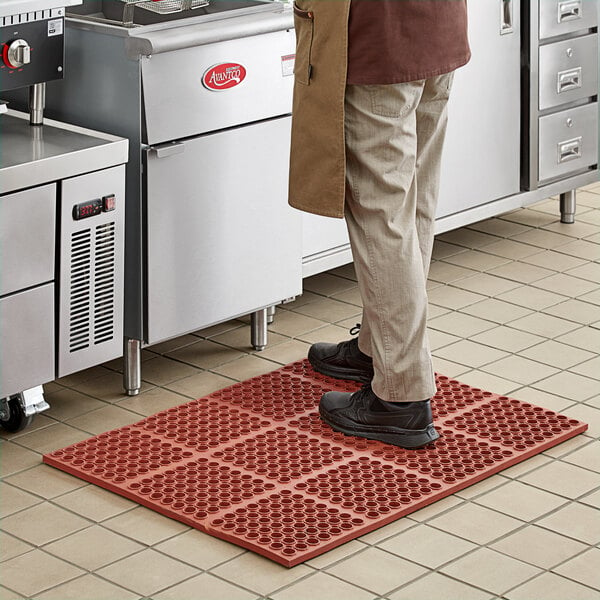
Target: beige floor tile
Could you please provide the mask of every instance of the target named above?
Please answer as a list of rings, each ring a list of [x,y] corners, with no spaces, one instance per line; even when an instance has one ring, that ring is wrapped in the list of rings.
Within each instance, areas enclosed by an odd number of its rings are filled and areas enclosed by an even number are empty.
[[[474,552],[442,568],[442,572],[455,578],[499,595],[540,573],[538,568],[486,548],[480,548]]]
[[[598,596],[596,592],[587,587],[559,576],[552,573],[545,573],[510,592],[504,597],[509,600],[597,600]]]
[[[100,522],[138,506],[138,504],[131,501],[116,494],[94,485],[86,485],[86,486],[64,495],[55,501],[60,504],[60,506],[78,514],[94,522]]]
[[[593,225],[582,220],[579,214],[575,223],[571,224],[565,224],[558,221],[543,227],[543,229],[574,238],[584,238],[597,232],[597,228]]]
[[[484,233],[465,228],[455,229],[438,236],[438,239],[444,242],[468,248],[483,248],[488,246],[488,245],[498,241],[498,237]]]
[[[579,499],[579,502],[583,503],[587,505],[592,506],[600,510],[600,489],[599,491],[594,492]]]
[[[557,216],[530,209],[524,209],[512,212],[501,217],[503,219],[533,227],[540,227],[548,224],[556,220]]]
[[[328,572],[350,583],[367,589],[377,594],[384,595],[418,577],[425,573],[426,569],[377,548],[370,548],[365,551],[355,555],[329,568]]]
[[[514,304],[491,298],[463,308],[460,311],[470,315],[481,318],[501,324],[505,324],[522,317],[531,314],[531,310]]]
[[[8,589],[2,586],[0,586],[0,600],[22,600],[23,597],[19,594]]]
[[[157,552],[152,549],[148,549],[98,570],[98,575],[134,592],[144,596],[148,596],[176,584],[198,573],[195,569]]]
[[[316,569],[323,569],[366,549],[366,545],[363,541],[351,540],[336,548],[307,561],[306,562],[307,565]],[[364,537],[360,539],[364,540]]]
[[[350,263],[344,265],[333,269],[330,272],[331,274],[348,279],[352,281],[356,282],[357,279],[354,265],[351,261]]]
[[[175,338],[147,347],[146,350],[156,354],[163,355],[196,342],[198,341],[197,336],[190,334]]]
[[[140,598],[140,596],[88,573],[87,575],[58,586],[37,596],[35,600],[135,600]]]
[[[462,341],[450,345],[436,351],[435,354],[440,357],[473,367],[478,367],[501,359],[509,355],[505,352],[467,340],[460,340]]]
[[[469,225],[467,228],[502,237],[510,237],[529,230],[530,228],[526,226],[500,218],[492,218]]]
[[[544,569],[548,569],[583,551],[586,547],[584,544],[534,525],[528,525],[527,527],[492,544],[491,548],[520,560],[534,565]]]
[[[84,574],[82,570],[50,555],[40,550],[34,550],[8,561],[2,564],[2,583],[10,589],[20,593],[27,597],[36,596],[41,592]]]
[[[116,406],[138,414],[142,416],[148,416],[172,407],[178,406],[189,402],[189,398],[162,388],[157,387],[136,396],[128,397],[122,401],[118,402]]]
[[[584,422],[588,424],[588,429],[583,435],[595,438],[600,437],[600,406],[598,408],[584,404],[574,404],[563,412],[568,416]]]
[[[277,590],[294,582],[306,576],[312,572],[309,568],[301,564],[291,568],[287,568],[261,556],[253,553],[246,553],[212,570],[215,575],[264,596],[270,595]]]
[[[55,383],[69,387],[77,387],[82,383],[97,378],[111,374],[110,370],[102,366],[95,366],[72,374],[55,380]]]
[[[520,286],[521,285],[517,282],[483,273],[478,274],[455,282],[454,286],[485,296],[494,297],[507,292]]]
[[[568,299],[566,296],[557,294],[546,290],[526,286],[522,286],[498,295],[498,299],[514,304],[533,311],[542,310],[554,305],[565,301]]]
[[[3,530],[19,538],[38,546],[48,543],[85,528],[89,526],[89,522],[82,518],[48,502],[34,506],[5,518],[2,523]]]
[[[318,342],[337,343],[349,339],[351,336],[347,327],[341,327],[337,325],[327,325],[327,326],[316,329],[315,330],[298,336],[298,340],[308,343],[309,345]]]
[[[306,278],[303,282],[304,289],[323,296],[330,296],[355,286],[356,282],[345,277],[340,277],[326,272]]]
[[[11,474],[33,467],[41,462],[41,458],[38,454],[9,441],[3,442],[0,448],[0,476],[5,477]]]
[[[27,434],[19,438],[19,444],[37,452],[44,454],[66,446],[89,438],[89,433],[86,432],[67,424],[57,424],[47,428]],[[39,455],[34,464],[40,464],[41,458]]]
[[[10,433],[0,428],[0,439],[4,439],[10,441],[14,441],[19,443],[19,438],[28,433],[44,429],[56,424],[56,420],[47,416],[44,414],[39,414],[34,417],[33,422],[28,425],[26,429],[15,433]]]
[[[245,353],[255,351],[251,344],[251,335],[249,326],[244,326],[229,330],[221,334],[212,337],[211,341],[236,349]],[[268,342],[270,346],[275,346],[286,339],[286,337],[270,332]],[[281,311],[277,313],[279,315]]]
[[[489,600],[491,597],[489,593],[477,589],[438,573],[431,573],[389,595],[389,600]]]
[[[454,495],[460,498],[468,500],[473,499],[507,482],[507,478],[501,475],[492,475],[475,484],[469,486],[455,493]]]
[[[450,311],[449,309],[438,306],[433,304],[429,304],[428,309],[428,319],[433,319],[444,314],[448,314]]]
[[[135,423],[141,420],[141,415],[122,408],[118,406],[110,405],[75,418],[68,421],[67,424],[95,435],[123,426]]]
[[[220,579],[208,573],[204,573],[159,593],[154,595],[154,600],[252,600],[256,598],[256,594],[249,592]]]
[[[486,271],[507,263],[510,259],[492,254],[488,253],[487,247],[485,253],[477,250],[469,250],[462,253],[447,257],[444,260],[449,263],[466,268],[478,271]]]
[[[165,387],[175,392],[188,398],[195,399],[203,397],[216,391],[233,385],[235,382],[230,379],[214,373],[208,372],[201,372],[188,378],[181,379],[166,386]]]
[[[557,412],[561,412],[573,404],[572,400],[536,389],[532,387],[524,387],[514,392],[515,397],[522,401],[531,403]]]
[[[5,481],[17,487],[47,499],[63,494],[84,486],[86,483],[82,480],[44,464],[42,464],[27,470],[26,470],[5,479]]]
[[[512,236],[511,239],[545,249],[554,249],[559,248],[563,245],[568,243],[573,240],[567,236],[552,232],[540,229],[531,229],[529,231]]]
[[[595,439],[594,441],[562,458],[562,461],[572,464],[600,473],[600,441]]]
[[[591,235],[584,237],[591,241],[598,242],[598,232],[597,228],[600,223],[600,211],[596,210],[591,210],[584,213],[580,214],[577,218],[579,222],[586,223],[596,226],[596,232]]]
[[[294,311],[300,314],[327,322],[336,322],[350,317],[357,313],[357,306],[329,298],[321,298],[298,308]]]
[[[559,248],[559,252],[572,256],[588,260],[598,260],[600,250],[597,244],[587,240],[575,240],[577,241],[572,241],[567,244],[563,245]]]
[[[196,343],[186,346],[168,354],[169,357],[179,360],[204,369],[210,369],[244,356],[242,352],[208,340],[202,340]]]
[[[274,362],[279,364],[284,365],[306,358],[310,345],[310,344],[297,340],[290,340],[272,348],[269,345],[264,351],[260,353],[260,357]]]
[[[596,379],[600,379],[600,356],[596,356],[596,357],[592,359],[572,367],[570,370],[575,373],[588,377]]]
[[[332,599],[357,600],[373,600],[373,593],[367,591],[340,580],[325,573],[316,573],[294,584],[282,591],[277,593],[272,596],[273,600],[306,600],[307,598],[324,599],[328,598]]]
[[[419,523],[428,522],[439,515],[447,512],[456,507],[464,504],[464,501],[460,498],[456,496],[448,496],[410,514],[410,519],[419,522]]]
[[[508,380],[480,370],[473,370],[460,375],[461,382],[480,389],[502,395],[510,394],[521,386],[519,383],[514,381]]]
[[[474,502],[524,521],[532,521],[552,511],[565,504],[566,500],[561,497],[525,484],[519,481],[511,481],[504,485],[499,487],[477,498]]]
[[[247,324],[240,319],[232,319],[232,320],[220,323],[210,327],[195,331],[192,335],[203,338],[207,339],[223,333],[230,330],[238,328]]]
[[[0,531],[0,563],[11,559],[21,555],[34,549],[34,546],[12,536]],[[0,565],[0,573],[2,569]]]
[[[237,556],[243,554],[245,550],[235,545],[213,537],[202,532],[193,529],[154,546],[155,549],[185,563],[204,570],[208,570]]]
[[[250,378],[268,373],[278,369],[281,365],[272,361],[261,358],[255,355],[248,355],[221,366],[215,367],[214,371],[223,376],[240,381],[243,381]]]
[[[435,238],[432,254],[433,260],[437,260],[441,259],[461,253],[468,251],[463,247],[457,245],[442,241],[439,236]]]
[[[522,262],[512,262],[495,268],[488,271],[489,274],[522,283],[531,283],[552,275],[554,272],[548,269]]]
[[[102,407],[104,404],[100,401],[85,394],[69,388],[61,388],[59,391],[45,396],[46,401],[50,404],[50,409],[44,413],[44,414],[60,421],[64,421]]]
[[[432,569],[439,567],[445,563],[455,559],[476,548],[475,544],[431,527],[422,524],[405,532],[395,536],[377,546],[382,549]]]
[[[566,273],[569,275],[587,280],[596,283],[600,283],[600,264],[595,262],[590,262],[583,265],[570,270]]]
[[[587,326],[587,327],[579,328],[557,338],[557,341],[581,348],[597,353],[600,346],[600,330],[596,328]]]
[[[495,323],[468,315],[460,313],[453,313],[436,318],[430,321],[430,327],[460,337],[470,337],[491,329],[495,327]]]
[[[142,379],[155,385],[163,385],[179,379],[193,375],[197,372],[197,368],[188,365],[168,358],[160,356],[147,361],[143,363],[142,372]]]
[[[520,260],[526,257],[538,254],[543,251],[540,248],[510,240],[505,239],[491,244],[485,247],[485,252],[491,253],[498,256],[508,259],[516,260]]]
[[[527,358],[561,369],[566,369],[590,359],[594,357],[593,353],[551,340],[523,350],[519,354]]]
[[[141,506],[103,522],[103,526],[115,532],[135,540],[143,544],[152,545],[167,539],[183,532],[190,528],[174,520],[168,518],[156,512]]]
[[[300,314],[296,312],[288,311],[281,311],[276,320],[270,325],[270,330],[285,336],[294,337],[298,337],[306,333],[328,324],[327,322]],[[360,310],[356,308],[355,309],[357,313]]]
[[[563,371],[544,380],[536,383],[534,387],[578,401],[582,401],[595,396],[598,392],[598,381],[579,375],[565,371]]]
[[[521,526],[522,522],[508,516],[475,504],[466,503],[432,520],[428,523],[437,528],[477,544],[485,544],[505,535]]]
[[[470,276],[474,275],[474,270],[451,264],[447,262],[439,261],[431,263],[428,279],[440,283],[448,284]]]
[[[600,475],[574,465],[569,464],[559,461],[554,461],[536,470],[520,477],[520,481],[568,498],[576,498],[600,486]]]
[[[555,446],[543,452],[544,455],[554,458],[562,458],[573,453],[577,449],[590,443],[590,440],[587,436],[579,435]]]
[[[565,273],[559,273],[535,282],[535,287],[558,293],[568,297],[575,298],[590,292],[596,290],[598,284],[590,281],[569,275]]]
[[[434,329],[428,329],[428,335],[430,347],[432,351],[439,349],[460,340],[460,337],[454,335],[450,335],[441,331]]]
[[[535,313],[511,322],[511,327],[532,333],[543,337],[554,338],[565,334],[577,328],[578,325],[553,316],[541,313]]]
[[[409,517],[404,517],[389,524],[375,530],[358,538],[360,541],[371,545],[375,545],[399,533],[416,526],[417,522]]]
[[[121,400],[125,397],[125,392],[123,386],[123,376],[119,373],[111,373],[106,375],[86,381],[75,386],[77,390],[83,393],[106,402],[115,402]],[[141,391],[145,391],[151,389],[154,385],[142,380]],[[142,368],[142,378],[143,376],[143,366]]]
[[[360,288],[356,287],[337,294],[335,294],[332,298],[339,301],[353,305],[356,307],[362,307],[362,300],[359,289]]]
[[[517,480],[526,474],[534,471],[541,467],[551,463],[552,459],[547,456],[541,454],[537,454],[507,469],[502,470],[502,476]]]
[[[497,376],[524,384],[528,385],[540,380],[559,373],[558,369],[528,359],[513,355],[502,359],[482,367],[483,370]]]
[[[44,550],[60,558],[76,565],[86,570],[92,571],[140,551],[144,549],[143,545],[112,532],[98,525],[94,525],[45,546]]]
[[[555,572],[563,576],[593,588],[600,590],[600,570],[597,568],[600,563],[600,549],[596,548],[592,548],[554,569]]]
[[[28,508],[41,502],[41,499],[34,496],[18,488],[1,481],[0,482],[0,519],[14,513]]]
[[[522,258],[521,260],[527,263],[545,268],[554,271],[561,272],[586,264],[586,261],[582,259],[551,250],[547,250]]]
[[[506,326],[501,326],[489,330],[475,336],[471,336],[471,340],[488,346],[509,352],[517,352],[545,341],[542,337]]]
[[[470,367],[440,358],[432,354],[432,362],[435,372],[452,378],[457,378],[471,369]]]
[[[485,296],[447,285],[443,285],[435,289],[427,295],[431,304],[440,306],[454,310],[468,306],[485,299]]]

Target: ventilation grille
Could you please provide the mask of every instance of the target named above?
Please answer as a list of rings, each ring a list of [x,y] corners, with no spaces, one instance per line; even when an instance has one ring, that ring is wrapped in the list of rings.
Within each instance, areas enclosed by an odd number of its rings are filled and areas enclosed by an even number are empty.
[[[73,353],[114,339],[115,285],[115,245],[116,233],[115,222],[95,226],[95,228],[74,232],[71,237],[71,269],[69,351]]]

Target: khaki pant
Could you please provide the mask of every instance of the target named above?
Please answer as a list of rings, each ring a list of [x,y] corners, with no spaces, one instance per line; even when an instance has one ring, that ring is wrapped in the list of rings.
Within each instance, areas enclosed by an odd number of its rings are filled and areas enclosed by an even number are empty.
[[[382,399],[394,402],[425,400],[435,394],[435,382],[426,330],[427,316],[426,282],[431,256],[442,150],[447,120],[447,103],[452,80],[452,73],[425,80],[391,85],[349,85],[346,89],[346,118],[345,122],[347,167],[346,219],[363,307],[362,324],[359,335],[359,349],[373,358],[374,368],[373,390]]]

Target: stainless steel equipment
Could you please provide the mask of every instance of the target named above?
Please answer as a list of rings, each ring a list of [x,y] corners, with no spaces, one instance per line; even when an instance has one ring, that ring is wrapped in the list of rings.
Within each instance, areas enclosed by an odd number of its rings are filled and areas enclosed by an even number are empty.
[[[123,2],[88,0],[68,18],[67,57],[71,58],[70,78],[59,86],[53,86],[49,109],[54,116],[128,137],[132,145],[127,177],[126,296],[125,325],[125,388],[131,396],[140,390],[140,344],[152,344],[243,315],[252,314],[252,344],[259,349],[266,345],[267,308],[301,292],[301,236],[299,215],[287,206],[287,175],[295,41],[292,15],[279,2],[211,0],[209,6],[163,15],[136,6],[130,21],[123,17]]]
[[[77,0],[11,0],[0,5],[0,44],[3,48],[0,70],[0,93],[30,85],[30,114],[9,110],[0,115],[0,383],[0,425],[12,432],[27,426],[34,414],[47,408],[41,384],[115,357],[121,354],[124,205],[124,163],[127,159],[127,140],[44,119],[45,81],[64,77],[64,7],[75,4]]]

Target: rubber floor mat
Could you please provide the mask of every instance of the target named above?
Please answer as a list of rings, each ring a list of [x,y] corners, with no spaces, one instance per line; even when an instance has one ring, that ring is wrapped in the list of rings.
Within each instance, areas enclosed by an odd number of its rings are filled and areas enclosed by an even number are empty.
[[[135,424],[107,432],[43,456],[46,463],[119,494],[202,531],[254,551],[288,567],[293,566],[421,508],[587,430],[586,424],[546,409],[481,390],[440,375],[436,376],[438,391],[431,404],[440,439],[424,449],[409,450],[337,433],[319,419],[317,409],[320,396],[328,390],[354,391],[359,385],[316,374],[305,360],[153,415]]]

